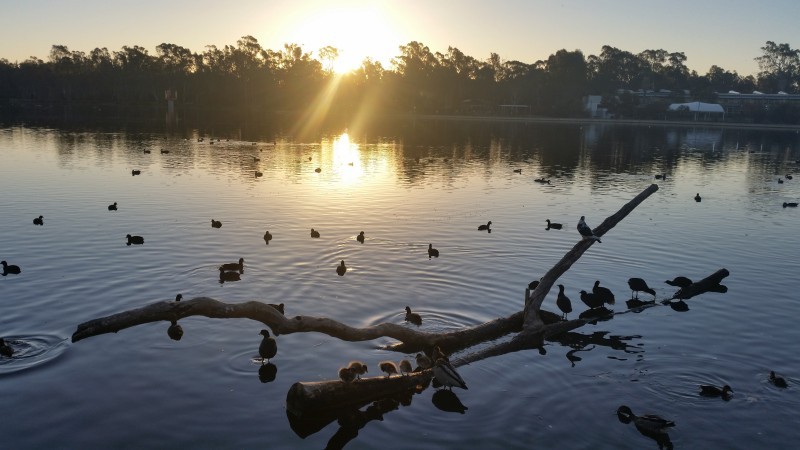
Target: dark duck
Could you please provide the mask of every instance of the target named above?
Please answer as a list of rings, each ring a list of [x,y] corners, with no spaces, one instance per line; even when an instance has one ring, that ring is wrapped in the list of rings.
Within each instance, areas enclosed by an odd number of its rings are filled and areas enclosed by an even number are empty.
[[[141,236],[132,235],[128,234],[127,236],[126,234],[127,241],[126,245],[130,246],[130,245],[134,244],[135,245],[143,245],[145,239]]]
[[[728,400],[731,392],[733,392],[732,388],[728,385],[724,385],[722,388],[712,385],[700,385],[700,395],[708,397],[721,397],[726,400]]]
[[[649,287],[643,279],[639,278],[630,278],[628,281],[628,285],[632,291],[632,298],[636,293],[635,298],[638,298],[638,292],[646,292],[650,294],[655,298],[656,294],[655,290]]]
[[[340,276],[344,276],[347,270],[344,260],[341,260],[340,266],[339,264],[336,269],[336,273]]]
[[[406,313],[405,317],[405,321],[409,322],[417,326],[420,326],[422,322],[422,319],[420,315],[411,311],[411,307],[407,306],[405,308]]]
[[[686,277],[682,276],[677,276],[672,280],[666,280],[665,283],[672,286],[681,288],[685,288],[693,284],[692,280]]]
[[[433,248],[431,243],[430,245],[429,243],[428,252],[429,259],[433,257],[439,257],[439,252],[438,250]]]
[[[615,298],[613,293],[608,288],[600,286],[600,280],[596,280],[593,286],[592,293],[597,296],[600,297],[603,302],[611,305],[615,304]]]
[[[483,231],[490,230],[490,227],[492,223],[491,221],[487,221],[489,222],[486,224],[479,225],[478,228],[479,231]]]
[[[266,359],[267,362],[277,354],[277,344],[274,338],[270,337],[269,331],[265,329],[262,329],[259,334],[263,336],[263,338],[259,346],[259,354],[262,359],[262,364]]]
[[[572,308],[570,299],[564,294],[564,285],[558,284],[559,291],[556,302],[557,306],[562,313],[562,317],[566,320],[568,313],[572,312]]]
[[[555,229],[559,230],[562,229],[563,225],[560,223],[555,223],[550,221],[550,219],[546,219],[547,225],[546,230]]]

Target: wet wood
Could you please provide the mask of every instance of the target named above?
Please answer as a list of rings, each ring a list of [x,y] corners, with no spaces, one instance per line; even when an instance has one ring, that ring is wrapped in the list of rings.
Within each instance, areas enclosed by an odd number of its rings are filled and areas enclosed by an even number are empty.
[[[685,300],[704,293],[711,292],[724,292],[728,289],[720,284],[722,280],[730,275],[729,270],[722,268],[705,278],[677,291],[671,298]]]

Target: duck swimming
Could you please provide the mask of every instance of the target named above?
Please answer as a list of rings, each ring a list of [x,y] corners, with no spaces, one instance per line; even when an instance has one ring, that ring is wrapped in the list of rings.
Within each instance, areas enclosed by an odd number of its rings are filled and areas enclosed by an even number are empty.
[[[364,231],[362,231],[357,235],[356,239],[359,243],[363,244],[365,242],[365,238]]]
[[[798,203],[796,202],[784,202],[783,204],[783,208],[790,207],[797,207],[798,205]]]
[[[43,216],[41,215],[38,217],[33,219],[33,224],[36,225],[43,225]]]
[[[770,371],[769,378],[768,377],[769,382],[775,386],[780,388],[784,388],[788,387],[788,385],[785,379],[776,375],[774,371]]]
[[[141,236],[139,236],[127,234],[126,236],[127,240],[127,245],[129,246],[133,244],[136,245],[143,245],[145,239]]]
[[[665,419],[657,415],[649,414],[640,416],[636,416],[628,406],[623,405],[618,408],[617,412],[618,416],[625,417],[634,423],[637,429],[647,432],[656,433],[667,433],[668,428],[676,426],[674,422]]]
[[[546,219],[547,225],[546,230],[555,229],[562,229],[563,225],[560,223],[554,223],[549,220],[551,219]]]
[[[433,248],[431,243],[429,246],[428,251],[429,259],[432,257],[439,257],[439,252],[438,250]]]
[[[320,238],[320,233],[312,228],[310,234],[311,238]]]
[[[722,388],[712,385],[700,385],[700,395],[710,397],[721,397],[724,399],[728,399],[730,392],[733,392],[732,388],[728,385],[724,385]]]
[[[273,237],[271,233],[267,230],[264,235],[263,238],[265,241],[268,246],[270,239],[271,241]]]
[[[117,211],[117,202],[114,202],[114,203],[108,206],[108,210],[111,211]]]
[[[265,359],[268,363],[271,358],[276,357],[277,349],[277,344],[274,338],[270,337],[268,330],[262,329],[260,333],[263,337],[262,341],[259,346],[259,354],[262,359],[262,365]]]
[[[237,271],[242,272],[243,270],[244,259],[243,258],[239,258],[238,263],[227,263],[223,264],[220,266],[220,270],[231,271]]]
[[[337,266],[336,271],[336,273],[340,276],[344,276],[347,270],[344,260],[341,260],[341,262],[339,266]]]
[[[3,271],[2,276],[5,276],[9,274],[20,274],[21,270],[19,266],[15,265],[10,265],[5,261],[1,261],[0,263],[3,267]]]
[[[217,221],[213,219],[211,219],[211,226],[214,228],[221,228],[222,224],[222,222],[221,221]]]
[[[422,319],[420,315],[412,312],[409,306],[406,306],[405,309],[406,313],[405,317],[405,321],[409,322],[417,326],[421,326]]]
[[[483,224],[478,226],[478,230],[481,231],[489,230],[492,223],[491,221],[488,221],[488,223],[484,225]]]
[[[132,176],[140,175],[141,174],[141,170],[137,170],[135,169],[131,171]]]
[[[698,192],[694,198],[695,201],[697,202],[701,202],[702,199],[700,195],[699,194]]]
[[[4,356],[5,357],[12,357],[14,353],[14,349],[5,342],[4,338],[0,338],[0,355]]]

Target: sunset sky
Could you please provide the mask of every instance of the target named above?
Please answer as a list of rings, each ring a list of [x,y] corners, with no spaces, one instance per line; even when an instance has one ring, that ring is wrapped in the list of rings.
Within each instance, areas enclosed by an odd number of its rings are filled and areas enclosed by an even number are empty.
[[[759,2],[736,0],[680,0],[664,1],[630,0],[493,0],[389,0],[383,1],[351,0],[331,1],[239,0],[232,2],[205,0],[155,1],[83,0],[72,2],[56,0],[1,0],[3,25],[0,30],[0,57],[18,63],[33,55],[47,61],[52,44],[66,45],[70,50],[87,52],[102,46],[113,52],[124,46],[140,45],[154,55],[157,44],[170,42],[201,53],[207,45],[234,45],[241,36],[253,35],[265,49],[281,50],[285,43],[297,43],[316,57],[318,48],[330,45],[340,49],[339,67],[356,67],[365,56],[381,61],[388,68],[391,59],[399,54],[398,46],[416,40],[443,54],[450,45],[479,60],[486,60],[493,51],[503,59],[532,63],[561,49],[582,50],[585,55],[598,54],[604,44],[635,53],[651,48],[685,52],[688,67],[703,74],[714,64],[743,75],[755,74],[759,70],[754,60],[767,40],[796,47],[800,46],[800,1],[778,0]]]

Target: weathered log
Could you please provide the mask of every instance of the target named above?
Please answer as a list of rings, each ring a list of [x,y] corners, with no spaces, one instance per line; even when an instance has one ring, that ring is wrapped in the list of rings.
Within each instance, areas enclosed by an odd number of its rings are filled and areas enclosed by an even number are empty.
[[[544,324],[539,312],[544,299],[560,276],[564,274],[583,254],[595,241],[591,239],[582,239],[554,266],[541,278],[540,283],[530,295],[524,311],[523,329],[534,329],[541,328]],[[622,207],[619,211],[605,219],[600,225],[592,231],[595,236],[601,237],[613,228],[640,204],[652,194],[658,190],[658,185],[652,184]]]
[[[719,283],[730,274],[728,270],[723,268],[703,279],[677,291],[671,298],[685,300],[707,292],[725,292],[728,290]]]

